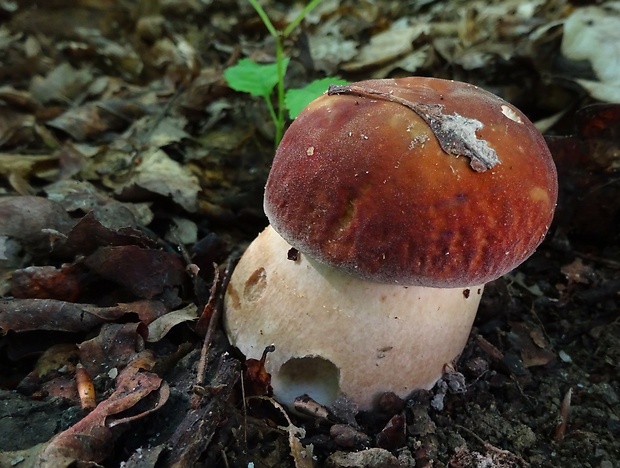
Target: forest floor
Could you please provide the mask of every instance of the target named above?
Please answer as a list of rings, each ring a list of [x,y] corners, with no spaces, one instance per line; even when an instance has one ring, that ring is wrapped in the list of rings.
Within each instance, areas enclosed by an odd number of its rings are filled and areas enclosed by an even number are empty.
[[[238,257],[267,223],[262,208],[263,189],[274,153],[274,129],[264,100],[231,90],[223,72],[244,56],[262,64],[275,62],[274,42],[250,4],[241,0],[114,1],[110,0],[0,1],[0,467],[68,466],[349,467],[620,467],[620,109],[620,86],[615,78],[620,57],[620,11],[615,3],[550,1],[323,1],[283,43],[289,62],[285,86],[296,89],[326,75],[351,80],[419,75],[462,80],[490,90],[519,107],[545,134],[558,168],[560,193],[555,220],[546,239],[533,256],[513,272],[488,285],[468,343],[454,370],[429,391],[417,391],[407,401],[386,398],[375,411],[360,413],[341,401],[326,418],[296,416],[262,393],[238,352],[231,348],[221,328],[223,289]],[[284,28],[304,5],[270,0],[261,3],[277,28]]]

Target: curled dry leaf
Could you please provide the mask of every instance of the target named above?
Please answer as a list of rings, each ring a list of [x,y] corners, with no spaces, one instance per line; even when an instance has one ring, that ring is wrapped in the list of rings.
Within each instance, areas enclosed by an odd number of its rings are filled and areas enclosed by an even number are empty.
[[[384,65],[388,62],[392,62],[413,51],[413,42],[422,35],[428,33],[430,29],[428,25],[420,23],[413,26],[407,26],[397,22],[392,24],[391,28],[371,37],[370,42],[361,49],[353,61],[343,64],[342,69],[348,72],[358,72],[370,68]]]
[[[377,436],[376,441],[378,447],[384,448],[390,450],[396,450],[404,445],[406,438],[406,420],[404,414],[397,414],[391,418],[385,426]]]
[[[93,253],[99,246],[111,246],[134,245],[146,248],[157,248],[156,242],[150,238],[142,231],[138,229],[133,225],[128,225],[116,228],[105,226],[97,217],[96,211],[91,211],[78,221],[72,229],[68,232],[66,241],[56,249],[59,254],[78,254],[87,255]]]
[[[565,19],[561,47],[562,54],[570,60],[578,61],[585,60],[589,62],[598,81],[578,79],[574,80],[585,88],[592,97],[603,101],[620,103],[620,9],[611,2],[607,2],[607,4],[577,8]]]
[[[567,279],[569,284],[579,283],[584,284],[590,284],[595,276],[594,269],[590,266],[584,264],[582,259],[578,257],[571,263],[561,267],[561,272]]]
[[[533,327],[525,323],[512,323],[511,331],[507,336],[510,343],[520,355],[524,366],[528,368],[536,366],[544,366],[554,362],[557,358],[555,354],[550,348],[541,330],[537,327]]]
[[[244,374],[246,385],[245,390],[247,395],[264,395],[271,396],[273,392],[271,385],[271,375],[265,370],[265,363],[268,353],[274,352],[275,348],[272,346],[268,346],[263,352],[261,359],[247,359],[245,362],[245,370]]]
[[[0,299],[0,332],[5,334],[9,331],[18,332],[25,332],[37,330],[58,331],[78,333],[91,330],[102,323],[116,320],[128,314],[134,313],[147,324],[168,311],[161,302],[147,300],[121,304],[110,307],[99,307],[88,304],[77,304],[51,299]]]
[[[34,369],[19,382],[16,390],[25,395],[30,395],[43,388],[51,395],[67,398],[69,400],[75,400],[77,396],[74,386],[70,384],[71,373],[75,371],[75,366],[79,359],[79,355],[77,347],[72,344],[56,344],[45,350],[37,360]],[[62,387],[64,383],[65,389],[61,388],[59,393],[57,384],[60,379],[60,387]]]
[[[109,398],[103,401],[87,416],[69,429],[59,434],[43,447],[37,461],[41,467],[67,466],[77,462],[100,462],[108,456],[115,441],[124,430],[123,424],[141,418],[162,407],[168,399],[170,391],[168,384],[155,374],[143,371],[138,367],[129,365],[117,377],[115,390]],[[147,409],[141,409],[139,413],[127,417],[123,414],[135,407],[139,403],[148,403]]]
[[[144,342],[147,332],[146,327],[139,323],[128,323],[124,324],[110,323],[102,326],[100,332],[95,338],[84,342],[79,345],[80,360],[89,374],[93,377],[108,372],[112,369],[124,368],[128,363],[136,359],[144,349]]]
[[[148,325],[148,336],[146,341],[151,342],[156,342],[160,340],[175,326],[181,323],[193,321],[197,320],[197,308],[195,304],[189,304],[189,305],[181,309],[170,312],[156,319]]]

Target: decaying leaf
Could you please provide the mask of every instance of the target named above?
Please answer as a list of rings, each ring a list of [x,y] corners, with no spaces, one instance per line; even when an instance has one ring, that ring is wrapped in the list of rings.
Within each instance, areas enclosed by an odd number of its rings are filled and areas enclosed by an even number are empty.
[[[313,447],[311,444],[307,446],[302,445],[300,438],[305,437],[305,430],[294,425],[286,411],[282,406],[270,397],[254,397],[269,402],[277,410],[287,422],[287,426],[282,428],[288,432],[290,452],[295,464],[295,468],[313,468]]]
[[[127,127],[136,119],[148,112],[141,104],[130,101],[120,100],[112,100],[105,102],[98,102],[88,103],[80,107],[68,110],[59,116],[47,122],[48,126],[66,132],[76,141],[81,142],[99,137],[106,133],[119,132]]]
[[[160,340],[175,326],[181,323],[195,321],[198,317],[196,304],[190,304],[184,308],[173,311],[159,317],[148,325],[148,336],[146,341],[151,342],[156,342]]]
[[[598,81],[583,79],[575,80],[580,84],[595,98],[607,102],[620,103],[620,9],[616,3],[608,2],[601,5],[583,7],[575,9],[564,22],[561,50],[564,56],[571,60],[578,61],[585,60],[589,62]]]
[[[271,396],[273,391],[271,384],[271,375],[265,370],[265,361],[269,352],[274,352],[275,348],[272,346],[268,346],[263,352],[261,359],[247,359],[245,362],[245,369],[244,376],[246,380],[245,389],[246,394],[251,396],[256,395],[260,396],[263,395]]]
[[[33,98],[40,104],[46,104],[53,102],[57,104],[70,102],[77,98],[83,92],[93,79],[92,71],[86,68],[81,68],[77,69],[66,63],[61,63],[44,77],[34,77],[30,86],[30,92]]]
[[[167,383],[153,373],[143,371],[138,367],[129,365],[117,377],[115,391],[79,422],[67,430],[59,434],[43,447],[36,461],[42,467],[66,466],[76,462],[100,462],[109,455],[109,448],[127,427],[124,423],[141,418],[161,408],[168,399],[170,391]],[[149,402],[150,406],[131,416],[124,415],[139,403]]]
[[[83,342],[79,345],[80,361],[91,376],[106,374],[113,369],[122,369],[130,362],[137,358],[144,351],[145,345],[144,340],[147,333],[146,327],[139,323],[129,323],[123,324],[109,323],[102,326],[98,336]]]
[[[34,266],[19,270],[14,270],[11,280],[11,293],[16,298],[45,299],[53,299],[70,302],[76,302],[82,290],[83,285],[87,282],[87,274],[81,266],[77,264],[66,264],[58,268],[51,266]]]
[[[17,239],[25,248],[49,252],[58,237],[62,237],[71,229],[73,222],[61,205],[41,197],[23,196],[0,198],[0,236]]]
[[[139,165],[134,170],[131,175],[122,180],[108,181],[108,185],[114,188],[118,194],[134,186],[140,187],[154,193],[169,197],[189,212],[196,211],[197,195],[200,189],[197,178],[188,169],[172,159],[161,149],[151,148],[141,154]]]
[[[358,72],[366,68],[383,66],[388,62],[392,62],[403,57],[413,50],[413,42],[423,34],[430,32],[429,25],[420,23],[416,25],[410,26],[401,22],[395,22],[388,30],[371,37],[369,44],[362,48],[352,61],[342,65],[343,69],[348,72]]]
[[[119,246],[101,247],[85,259],[85,265],[106,279],[124,287],[137,297],[150,299],[166,290],[164,289],[179,287],[185,279],[185,266],[179,256],[168,252],[146,249],[131,245]]]
[[[554,362],[558,358],[547,342],[541,330],[525,323],[513,323],[511,329],[508,339],[515,350],[519,352],[524,366],[528,368],[536,366],[544,366]]]
[[[121,304],[111,307],[99,307],[89,304],[77,304],[51,299],[0,299],[0,332],[5,334],[9,331],[18,332],[23,332],[39,330],[68,332],[75,333],[91,330],[102,323],[115,320],[127,314],[135,313],[145,318],[145,323],[149,323],[167,310],[160,301],[138,301],[134,303]]]

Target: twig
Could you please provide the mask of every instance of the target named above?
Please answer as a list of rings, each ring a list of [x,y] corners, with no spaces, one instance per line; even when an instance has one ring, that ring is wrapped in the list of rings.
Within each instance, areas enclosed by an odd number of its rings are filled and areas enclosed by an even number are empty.
[[[204,338],[197,370],[196,385],[203,385],[206,373],[208,351],[214,334],[216,322],[218,323],[221,307],[215,304],[217,297],[217,288],[219,280],[219,271],[216,266],[215,270],[215,274],[208,302],[205,306],[204,310],[212,309],[210,316],[209,324]],[[207,312],[203,312],[204,315]]]
[[[498,448],[488,442],[484,440],[476,434],[471,430],[459,424],[455,424],[455,427],[466,432],[476,439],[487,451],[493,452],[497,454],[502,456],[511,457],[517,460],[525,467],[529,467],[531,465],[519,455],[509,451]]]
[[[560,420],[555,429],[553,434],[553,438],[556,443],[561,442],[564,438],[568,426],[571,403],[572,395],[572,388],[569,388],[564,397],[561,403],[559,412]]]

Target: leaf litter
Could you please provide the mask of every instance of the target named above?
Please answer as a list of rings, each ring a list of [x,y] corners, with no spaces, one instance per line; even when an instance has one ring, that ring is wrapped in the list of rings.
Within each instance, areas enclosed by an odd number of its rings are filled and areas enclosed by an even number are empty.
[[[618,9],[614,2],[518,1],[322,2],[286,42],[288,87],[300,89],[325,75],[338,75],[350,81],[416,74],[463,80],[484,87],[518,106],[545,131],[560,174],[560,201],[552,230],[538,252],[516,272],[488,285],[471,339],[461,358],[434,390],[416,392],[406,401],[384,395],[373,412],[360,414],[346,399],[327,409],[305,398],[298,402],[306,417],[290,413],[269,398],[269,380],[258,361],[245,363],[229,346],[217,323],[223,290],[233,262],[265,224],[261,198],[272,155],[274,131],[265,104],[228,88],[224,71],[244,57],[266,64],[275,61],[273,42],[246,1],[123,2],[89,1],[1,2],[0,55],[0,401],[0,466],[56,466],[73,463],[95,466],[137,466],[143,461],[164,466],[376,466],[587,466],[607,468],[620,463],[620,332],[618,292],[620,288],[619,121],[616,44]],[[261,3],[278,28],[289,23],[303,6],[266,0]],[[79,398],[92,385],[97,406],[90,411]],[[574,45],[587,45],[585,54]]]

